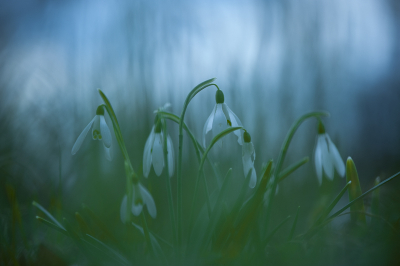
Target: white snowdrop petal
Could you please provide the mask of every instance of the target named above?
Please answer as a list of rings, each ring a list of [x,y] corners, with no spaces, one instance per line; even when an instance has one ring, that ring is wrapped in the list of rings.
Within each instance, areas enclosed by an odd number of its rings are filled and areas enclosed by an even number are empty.
[[[120,209],[120,216],[122,223],[125,223],[127,219],[127,196],[125,195],[122,201]]]
[[[140,215],[141,211],[142,213],[143,206],[144,205],[140,204],[135,205],[134,202],[133,202],[131,210],[134,215],[136,216]]]
[[[110,147],[112,142],[111,133],[109,128],[106,123],[105,119],[103,115],[100,115],[100,131],[104,145],[108,148]]]
[[[144,149],[143,160],[143,175],[147,178],[150,172],[152,160],[151,151],[154,141],[155,136],[154,129],[154,125],[149,136],[146,141]]]
[[[203,146],[206,147],[206,135],[212,128],[214,117],[215,112],[216,108],[216,104],[212,112],[206,121],[206,122],[203,129]]]
[[[112,161],[112,149],[110,145],[110,148],[106,148],[108,147],[104,146],[106,159],[110,161]]]
[[[96,115],[94,119],[94,124],[92,130],[92,139],[95,140],[97,139],[99,134],[101,134],[100,127],[100,116],[98,115]]]
[[[333,180],[334,170],[333,165],[330,154],[329,153],[327,139],[325,134],[320,134],[318,138],[319,144],[321,148],[321,152],[322,154],[321,159],[322,157],[322,163],[323,169],[327,177],[331,180]]]
[[[217,107],[215,113],[214,120],[212,126],[212,132],[213,138],[223,131],[224,130],[228,128],[227,121],[225,115],[222,110],[222,104],[217,104]],[[222,146],[222,140],[221,138],[218,142],[220,143],[220,146]]]
[[[79,136],[76,141],[72,148],[71,153],[72,155],[76,154],[76,153],[80,148],[87,134],[95,119],[95,116],[84,129]]]
[[[339,152],[334,144],[328,136],[328,139],[330,147],[330,152],[332,159],[334,165],[338,173],[341,177],[344,177],[345,173],[345,166],[343,161],[341,157]]]
[[[149,192],[148,193],[147,189],[140,184],[139,183],[141,193],[142,193],[143,200],[145,204],[150,215],[153,219],[156,218],[157,214],[156,206],[153,198]]]
[[[256,184],[257,180],[256,172],[254,167],[253,166],[252,171],[251,177],[249,185],[250,188],[254,188]]]
[[[242,161],[243,165],[244,176],[247,177],[247,175],[249,171],[249,170],[253,168],[254,164],[252,161],[250,156],[246,155],[242,157]]]
[[[314,159],[314,163],[317,176],[320,186],[322,183],[322,155],[321,148],[319,144],[319,141],[317,141],[317,144],[315,150]]]
[[[241,127],[243,126],[240,120],[231,110],[224,102],[226,110],[229,114],[230,119],[232,126],[232,127],[236,127],[240,126]],[[243,137],[244,131],[242,130],[237,130],[233,132],[238,138],[238,142],[241,146],[243,143]]]
[[[168,160],[169,176],[172,177],[174,173],[174,150],[172,141],[169,135],[167,135],[167,146],[168,156]]]
[[[160,176],[162,172],[164,165],[164,161],[162,141],[162,134],[160,133],[155,133],[155,137],[152,152],[152,159],[154,170],[157,176]]]

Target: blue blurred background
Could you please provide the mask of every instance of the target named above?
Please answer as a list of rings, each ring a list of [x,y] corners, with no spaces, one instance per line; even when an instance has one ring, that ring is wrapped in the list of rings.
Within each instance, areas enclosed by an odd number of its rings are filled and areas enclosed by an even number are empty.
[[[111,163],[106,160],[101,145],[87,138],[77,154],[72,157],[71,149],[80,132],[94,116],[97,105],[102,103],[96,88],[101,88],[112,102],[121,125],[123,134],[136,171],[141,172],[143,148],[154,118],[153,111],[167,102],[171,103],[171,111],[179,116],[186,95],[198,83],[213,77],[225,94],[225,101],[236,114],[250,133],[256,150],[256,169],[260,171],[262,163],[277,158],[280,146],[291,124],[303,113],[314,110],[327,110],[332,115],[324,120],[327,131],[337,146],[344,160],[350,155],[357,165],[363,189],[371,188],[373,179],[379,175],[384,179],[400,170],[400,118],[399,114],[400,88],[400,31],[400,2],[395,0],[303,1],[254,0],[250,1],[159,1],[115,1],[83,0],[61,1],[34,0],[30,1],[1,1],[0,6],[0,157],[3,183],[13,183],[22,201],[30,202],[33,198],[46,199],[59,192],[59,162],[61,157],[61,177],[63,204],[73,210],[83,202],[90,204],[98,211],[108,210],[112,219],[118,220],[119,205],[125,191],[125,180],[122,161],[115,138],[113,144],[115,157]],[[207,89],[196,96],[188,108],[186,122],[200,141],[203,126],[214,105],[215,89]],[[316,136],[316,122],[311,120],[301,127],[290,148],[287,165],[312,154]],[[281,187],[281,193],[292,184],[306,184],[318,191],[318,184],[311,161],[302,171]],[[198,170],[195,155],[186,136],[184,149],[185,187],[192,188],[193,180],[188,178]],[[223,163],[237,171],[237,181],[243,178],[240,147],[231,141]],[[161,178],[152,173],[147,185],[157,199],[165,198],[165,188],[156,184]],[[170,122],[169,129],[177,152],[177,126]],[[339,178],[337,182],[342,187],[345,182]],[[226,170],[221,163],[221,175]],[[185,190],[186,196],[191,196],[190,190]],[[161,215],[168,210],[158,209]]]

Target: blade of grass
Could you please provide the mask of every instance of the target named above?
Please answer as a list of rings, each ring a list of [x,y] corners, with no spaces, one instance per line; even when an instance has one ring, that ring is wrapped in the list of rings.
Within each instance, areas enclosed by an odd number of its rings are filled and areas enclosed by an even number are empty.
[[[278,230],[292,217],[290,216],[286,217],[277,227],[275,227],[272,231],[266,238],[262,243],[262,246],[265,247],[269,242]]]
[[[274,170],[273,177],[276,177],[270,179],[270,183],[268,186],[270,187],[271,193],[268,194],[266,213],[266,225],[268,228],[269,219],[274,198],[277,184],[278,184],[280,174],[282,166],[286,156],[289,146],[294,135],[297,130],[302,123],[306,120],[313,117],[327,116],[330,114],[326,112],[311,112],[305,114],[298,119],[291,127],[288,132],[282,145],[278,158],[276,166]]]
[[[307,163],[309,161],[309,157],[307,156],[298,162],[291,165],[284,170],[282,172],[278,181],[279,182],[283,181],[284,179],[298,169],[303,165]]]
[[[351,206],[358,201],[362,199],[367,195],[378,188],[389,182],[400,175],[400,171],[389,178],[383,181],[369,190],[365,192],[361,195],[352,201],[347,204],[342,208],[330,216],[330,217],[326,219],[329,220],[336,217],[340,214],[345,210]]]
[[[34,202],[33,200],[32,205],[36,207],[40,210],[49,218],[50,218],[51,221],[56,224],[56,225],[64,230],[66,230],[64,226],[55,219],[47,210],[38,203],[35,200]]]
[[[122,264],[125,265],[129,265],[129,263],[125,258],[110,247],[101,241],[94,237],[89,234],[86,234],[84,239],[89,242],[90,242],[95,246],[104,252],[109,254],[110,257],[118,261]]]
[[[315,225],[317,225],[321,223],[327,216],[332,210],[336,205],[338,202],[342,197],[347,190],[349,186],[351,183],[351,181],[350,180],[335,198],[329,206],[328,206],[317,220],[315,223]]]
[[[180,118],[179,127],[179,136],[178,153],[177,176],[177,217],[178,245],[181,249],[182,239],[182,160],[183,138],[183,126],[186,110],[192,98],[198,93],[202,90],[210,86],[212,86],[209,84],[215,80],[215,78],[212,78],[201,83],[196,86],[188,95],[184,103],[182,111]]]
[[[70,236],[66,230],[51,222],[39,216],[36,216],[36,219],[42,223],[50,227],[51,228],[55,229],[55,230],[60,232],[66,236],[70,237]]]
[[[298,219],[298,217],[300,206],[298,206],[295,218],[289,235],[288,241],[292,240],[294,234]]]

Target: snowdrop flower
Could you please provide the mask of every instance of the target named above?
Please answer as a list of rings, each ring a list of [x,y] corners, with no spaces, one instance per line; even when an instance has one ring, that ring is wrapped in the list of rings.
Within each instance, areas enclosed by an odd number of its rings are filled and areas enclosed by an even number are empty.
[[[317,140],[314,157],[315,167],[318,179],[320,186],[322,183],[322,177],[324,173],[328,179],[333,180],[334,176],[334,168],[339,175],[343,177],[345,173],[345,166],[343,161],[335,145],[331,140],[329,136],[325,131],[324,125],[320,121],[318,128],[318,133]]]
[[[216,93],[215,100],[216,98],[216,104],[212,112],[208,118],[204,126],[203,131],[203,144],[206,148],[206,138],[207,134],[211,131],[211,138],[207,137],[207,144],[217,135],[221,132],[229,127],[234,127],[243,126],[239,119],[224,102],[224,95],[222,91],[218,89]],[[238,142],[241,146],[243,143],[243,134],[240,129],[233,132],[238,138]],[[222,146],[222,139],[221,144]]]
[[[92,136],[93,140],[98,140],[103,142],[107,160],[111,161],[112,158],[111,149],[112,140],[110,130],[105,120],[104,115],[104,110],[102,106],[98,106],[95,117],[92,119],[79,136],[74,145],[70,154],[74,155],[80,148],[87,134],[92,126],[93,124],[92,132]]]
[[[244,142],[242,146],[242,160],[243,164],[244,176],[246,177],[251,169],[252,169],[252,173],[250,178],[249,188],[254,188],[256,184],[257,178],[255,168],[254,169],[255,152],[253,143],[251,141],[251,137],[250,135],[246,130],[243,135],[244,138]]]
[[[142,212],[144,204],[145,206],[146,204],[148,212],[153,219],[156,218],[157,214],[156,206],[153,198],[147,189],[146,189],[140,182],[133,185],[132,205],[131,212],[136,216],[137,216]],[[122,201],[120,209],[120,217],[122,222],[125,223],[127,220],[128,215],[127,214],[127,195],[125,195]]]
[[[165,119],[161,119],[159,115],[156,115],[155,121],[150,134],[146,142],[144,150],[143,159],[143,173],[145,177],[148,177],[152,165],[157,176],[161,176],[164,166],[164,154],[163,150],[164,140],[164,134],[168,134],[163,132],[162,127],[163,123],[165,123]],[[172,141],[169,135],[167,135],[167,151],[168,173],[171,178],[174,172],[174,151]]]

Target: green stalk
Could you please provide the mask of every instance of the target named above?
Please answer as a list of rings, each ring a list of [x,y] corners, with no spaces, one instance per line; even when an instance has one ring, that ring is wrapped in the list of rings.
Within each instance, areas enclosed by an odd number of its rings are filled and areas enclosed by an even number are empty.
[[[223,137],[228,134],[234,131],[239,130],[244,128],[241,127],[231,127],[221,132],[216,136],[213,138],[210,144],[207,148],[203,154],[202,159],[201,159],[198,171],[198,175],[197,175],[195,188],[194,195],[191,207],[191,210],[190,221],[192,220],[193,212],[198,190],[198,186],[200,178],[200,177],[203,173],[203,166],[206,158],[209,152],[216,142]],[[211,216],[211,206],[208,191],[207,186],[206,185],[207,194],[206,193],[207,200],[207,204],[208,214],[210,218]],[[203,174],[205,185],[207,184],[206,183],[204,175]]]
[[[186,132],[189,136],[192,142],[195,149],[196,154],[198,161],[199,165],[200,164],[201,158],[201,154],[203,154],[204,150],[201,145],[196,139],[185,123],[183,123],[183,127]],[[180,118],[177,116],[171,113],[163,111],[158,111],[157,113],[161,115],[165,118],[170,120],[178,124],[180,123]],[[210,165],[213,171],[216,178],[218,178],[218,175],[214,165],[210,162],[209,158],[207,156],[206,160]]]
[[[125,162],[126,181],[127,185],[127,219],[129,220],[132,204],[132,198],[133,192],[132,187],[133,183],[138,183],[139,178],[137,176],[131,164],[127,150],[125,145],[117,118],[113,108],[110,102],[105,94],[99,89],[97,90],[105,103],[104,106],[106,110],[109,115],[112,122],[115,135]]]
[[[144,232],[145,238],[149,248],[151,255],[154,256],[154,250],[150,237],[150,235],[146,220],[145,216],[144,211],[141,212],[142,224],[144,225],[142,225]]]
[[[166,177],[167,186],[168,198],[170,217],[172,226],[174,247],[176,247],[177,243],[177,236],[176,225],[174,209],[173,202],[172,191],[170,182],[169,171],[168,159],[167,140],[167,127],[166,122],[163,118],[163,145],[164,161]]]
[[[288,241],[292,240],[295,230],[297,223],[298,217],[300,206],[298,206],[295,218],[289,235]]]
[[[377,189],[395,178],[399,176],[400,176],[400,171],[389,178],[383,181],[369,190],[365,192],[361,195],[352,201],[347,204],[342,208],[333,214],[328,218],[325,220],[329,220],[332,219],[336,217],[340,214],[345,210],[362,199],[367,195],[373,191]]]
[[[214,82],[215,78],[203,82],[196,86],[188,95],[184,103],[182,112],[180,117],[179,128],[179,144],[178,153],[177,176],[177,212],[178,224],[177,222],[178,236],[178,246],[181,247],[182,239],[182,168],[181,170],[182,162],[182,158],[183,136],[183,126],[185,113],[191,99],[199,92],[207,87],[213,85],[209,83]]]
[[[307,163],[309,161],[309,157],[307,156],[303,158],[303,159],[296,163],[291,165],[284,170],[281,174],[278,181],[279,182],[283,181],[285,178],[295,171],[303,165]]]
[[[351,183],[351,181],[349,181],[345,186],[335,198],[332,202],[321,215],[317,221],[316,222],[314,226],[317,225],[321,224],[321,223],[327,216],[336,205],[343,195],[347,190],[349,186]]]
[[[291,127],[284,141],[279,155],[274,173],[268,185],[268,186],[271,191],[267,200],[266,217],[266,225],[268,226],[270,214],[272,207],[273,201],[275,194],[276,187],[279,181],[280,172],[289,147],[291,141],[295,133],[301,124],[306,120],[313,117],[327,116],[330,114],[326,112],[311,112],[305,114],[298,119]]]

